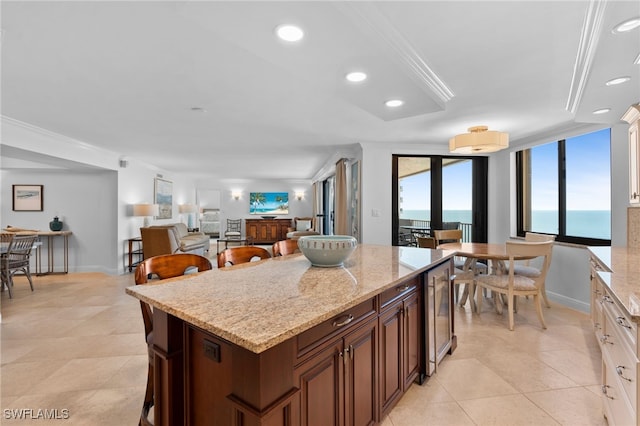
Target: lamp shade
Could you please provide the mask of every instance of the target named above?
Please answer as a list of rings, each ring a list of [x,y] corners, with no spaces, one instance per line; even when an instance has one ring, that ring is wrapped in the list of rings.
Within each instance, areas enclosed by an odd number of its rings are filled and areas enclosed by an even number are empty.
[[[159,212],[159,204],[133,204],[133,216],[143,216],[147,217],[152,216],[158,216]]]
[[[198,210],[196,205],[194,204],[182,204],[178,206],[179,210],[179,213],[196,213]]]
[[[508,133],[493,131],[489,131],[487,126],[475,126],[468,129],[469,133],[460,134],[450,139],[449,144],[450,152],[470,154],[471,153],[486,153],[495,152],[509,147],[509,137]]]

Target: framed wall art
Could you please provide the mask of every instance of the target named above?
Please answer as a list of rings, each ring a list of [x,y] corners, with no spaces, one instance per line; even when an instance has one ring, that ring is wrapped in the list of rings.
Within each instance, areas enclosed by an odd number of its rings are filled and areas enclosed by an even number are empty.
[[[283,215],[288,214],[289,208],[288,192],[251,192],[249,199],[249,213],[255,215]]]
[[[43,211],[43,185],[12,185],[13,193],[13,211]]]
[[[170,181],[159,178],[155,178],[154,183],[154,203],[159,205],[159,213],[156,219],[168,219],[172,218],[172,182]]]

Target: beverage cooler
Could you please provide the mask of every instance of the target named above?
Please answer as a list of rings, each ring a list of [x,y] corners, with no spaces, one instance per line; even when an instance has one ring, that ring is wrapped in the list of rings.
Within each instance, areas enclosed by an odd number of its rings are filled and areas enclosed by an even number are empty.
[[[425,353],[425,374],[430,376],[437,372],[438,366],[445,355],[455,349],[455,338],[453,334],[453,282],[451,278],[453,274],[453,259],[423,274],[424,283],[423,284],[425,301],[424,305],[425,309]]]

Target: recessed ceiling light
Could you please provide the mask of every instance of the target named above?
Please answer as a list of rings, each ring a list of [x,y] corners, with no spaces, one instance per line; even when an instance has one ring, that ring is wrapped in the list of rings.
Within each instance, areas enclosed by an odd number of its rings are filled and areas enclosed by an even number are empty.
[[[401,100],[395,99],[393,100],[389,100],[385,102],[385,105],[388,107],[398,107],[404,104],[405,103]]]
[[[351,72],[347,74],[345,78],[349,81],[352,82],[359,82],[363,81],[367,78],[367,74],[363,72],[358,71],[356,72]]]
[[[640,17],[636,17],[623,22],[619,24],[614,27],[613,32],[616,33],[626,32],[634,29],[640,26]]]
[[[604,108],[600,109],[593,111],[593,114],[604,114],[609,112],[612,110],[609,108]]]
[[[294,25],[287,24],[283,24],[276,27],[275,32],[279,38],[285,41],[292,42],[296,42],[300,40],[304,37],[304,33],[301,28]]]
[[[631,77],[627,76],[623,76],[625,77],[620,77],[612,79],[606,82],[605,84],[608,86],[616,85],[621,84],[627,82],[631,80]]]

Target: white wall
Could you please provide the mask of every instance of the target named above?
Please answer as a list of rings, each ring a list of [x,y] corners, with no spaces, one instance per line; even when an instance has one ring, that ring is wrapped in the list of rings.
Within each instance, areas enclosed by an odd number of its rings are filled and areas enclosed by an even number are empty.
[[[237,219],[260,218],[260,216],[249,214],[249,192],[289,192],[289,211],[287,215],[277,216],[282,218],[305,217],[311,216],[313,212],[312,199],[312,188],[310,180],[281,179],[273,180],[252,180],[248,179],[238,180],[217,179],[197,182],[198,192],[217,191],[221,194],[219,203],[221,224],[221,234],[225,232],[227,219]],[[295,198],[296,193],[303,193],[302,201]],[[240,193],[238,201],[231,194]],[[244,224],[241,232],[245,232]]]

